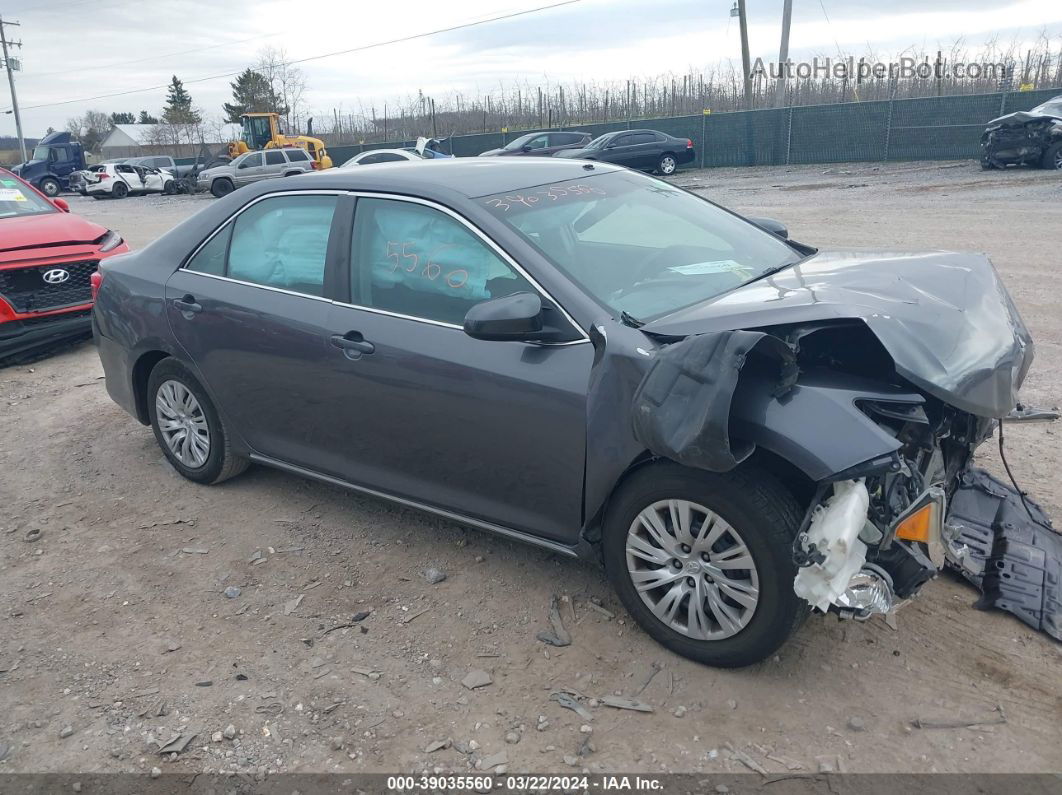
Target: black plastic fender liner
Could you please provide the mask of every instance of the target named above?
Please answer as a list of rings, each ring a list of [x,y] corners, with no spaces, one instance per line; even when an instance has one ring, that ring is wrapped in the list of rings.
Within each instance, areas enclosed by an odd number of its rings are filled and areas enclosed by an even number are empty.
[[[766,388],[774,393],[784,392],[795,378],[797,372],[794,352],[783,340],[762,332],[737,330],[691,336],[662,349],[634,393],[632,415],[634,437],[653,453],[688,466],[719,472],[732,470],[753,452],[755,445],[747,440],[733,445],[729,433],[732,401],[742,369],[751,355],[762,356],[776,375]]]
[[[962,474],[959,485],[951,499],[945,525],[951,536],[946,545],[948,565],[981,590],[982,596],[975,605],[979,609],[998,608],[1013,614],[1029,626],[1062,641],[1062,535],[1053,529],[1050,520],[1039,505],[1027,497],[1023,500],[1014,488],[980,469],[969,469]]]

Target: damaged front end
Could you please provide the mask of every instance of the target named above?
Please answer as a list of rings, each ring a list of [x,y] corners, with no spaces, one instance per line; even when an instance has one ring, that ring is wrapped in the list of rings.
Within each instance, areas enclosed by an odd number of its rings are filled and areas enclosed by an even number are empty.
[[[1062,141],[1062,120],[1050,116],[1024,112],[1017,112],[991,121],[981,138],[981,163],[984,168],[1003,168],[1009,165],[1032,165],[1047,168],[1062,168],[1062,159],[1056,165],[1055,156],[1059,145]]]
[[[1009,610],[1034,627],[1059,637],[1062,540],[1039,508],[1016,490],[970,466],[975,450],[1013,410],[1033,353],[1032,340],[990,263],[982,257],[938,253],[871,260],[822,254],[765,284],[729,295],[714,305],[647,327],[663,343],[633,399],[634,434],[652,453],[707,470],[726,471],[758,453],[793,467],[810,487],[803,496],[808,509],[793,545],[796,594],[818,610],[857,619],[889,613],[949,565],[983,590],[981,605]],[[748,312],[772,291],[780,296],[767,314],[775,321],[741,330],[705,330],[679,338],[678,334],[732,317],[764,319]]]

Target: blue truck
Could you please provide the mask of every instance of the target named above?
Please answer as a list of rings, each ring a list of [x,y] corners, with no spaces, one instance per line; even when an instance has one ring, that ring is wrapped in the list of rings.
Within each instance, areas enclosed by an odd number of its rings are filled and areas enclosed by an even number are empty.
[[[86,168],[86,162],[82,145],[73,140],[69,132],[53,132],[39,141],[28,161],[10,169],[23,179],[33,185],[50,198],[57,196],[63,189],[69,189],[69,178],[71,173]]]

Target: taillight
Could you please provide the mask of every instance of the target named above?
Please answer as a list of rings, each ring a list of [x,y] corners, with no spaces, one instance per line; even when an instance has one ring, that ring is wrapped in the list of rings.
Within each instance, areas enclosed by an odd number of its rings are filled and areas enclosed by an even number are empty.
[[[110,175],[104,172],[100,172],[102,173],[99,173],[98,178],[100,181],[108,179],[110,179]]]
[[[103,271],[97,270],[90,275],[90,285],[92,302],[95,302],[103,280]]]
[[[693,147],[693,143],[691,139],[687,139],[687,144],[686,148],[688,149],[692,149]]]
[[[318,170],[320,167],[318,161],[314,160],[312,161],[311,162],[311,168],[314,170]]]

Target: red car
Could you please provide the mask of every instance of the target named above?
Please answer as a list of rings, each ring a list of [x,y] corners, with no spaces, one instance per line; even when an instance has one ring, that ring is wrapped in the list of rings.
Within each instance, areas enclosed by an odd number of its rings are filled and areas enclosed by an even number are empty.
[[[0,168],[0,364],[9,363],[16,358],[39,351],[63,340],[91,334],[91,311],[94,294],[93,279],[101,260],[129,250],[119,234],[70,213],[67,203],[61,199],[50,199],[9,171]]]

